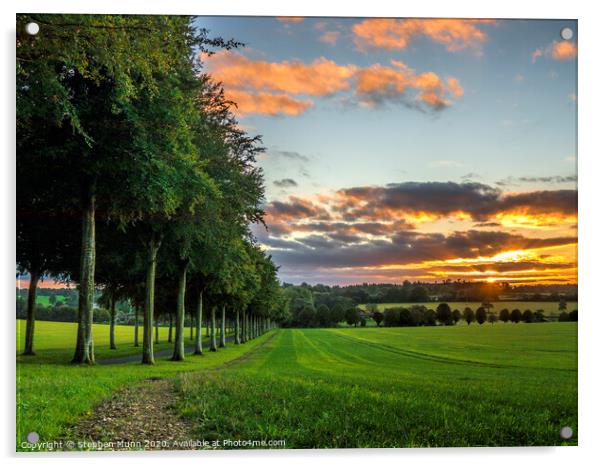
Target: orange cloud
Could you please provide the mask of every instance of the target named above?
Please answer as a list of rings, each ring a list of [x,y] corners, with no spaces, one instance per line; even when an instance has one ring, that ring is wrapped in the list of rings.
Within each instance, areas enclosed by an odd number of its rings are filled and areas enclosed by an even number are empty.
[[[224,50],[211,56],[203,57],[207,70],[214,80],[223,83],[227,96],[238,105],[239,114],[259,113],[271,115],[281,114],[292,115],[299,115],[314,105],[311,99],[300,99],[295,96],[325,96],[352,89],[353,84],[362,104],[371,107],[388,99],[410,99],[431,108],[439,109],[451,105],[451,99],[461,97],[464,90],[455,77],[443,79],[433,72],[417,73],[400,61],[391,60],[392,67],[387,67],[377,64],[367,68],[360,68],[354,65],[340,65],[331,60],[321,57],[308,64],[298,61],[269,62],[264,60],[253,60],[237,52]]]
[[[448,78],[446,82],[433,72],[427,72],[417,75],[414,70],[408,67],[400,61],[392,60],[393,68],[384,67],[380,64],[372,65],[371,67],[358,70],[356,74],[356,92],[366,104],[372,106],[388,98],[404,95],[409,89],[416,92],[415,100],[433,108],[442,108],[452,104],[448,97],[459,97],[463,94],[463,90],[456,78]]]
[[[544,48],[541,47],[534,50],[532,54],[532,62],[535,63],[537,59],[544,56],[559,61],[563,61],[578,57],[577,56],[577,47],[574,42],[566,41],[554,41],[553,43]]]
[[[298,23],[303,21],[305,17],[301,17],[289,16],[287,17],[276,17],[277,20],[283,22],[294,23]]]
[[[324,42],[333,45],[337,42],[338,38],[339,38],[340,32],[336,31],[328,31],[324,33],[319,37],[319,41]]]
[[[560,42],[556,42],[552,45],[551,52],[551,56],[556,60],[567,60],[573,58],[577,56],[577,48],[573,42],[565,41]]]
[[[470,19],[366,19],[352,26],[356,46],[361,50],[369,48],[384,48],[390,50],[400,50],[405,48],[415,39],[420,36],[425,36],[446,46],[447,50],[454,52],[469,48],[480,54],[482,44],[486,41],[486,35],[478,26],[484,23],[492,22],[492,20]]]
[[[262,60],[252,60],[236,52],[223,50],[210,57],[207,61],[209,71],[215,80],[222,82],[227,88],[248,89],[285,92],[295,94],[305,94],[315,96],[325,96],[349,88],[348,80],[355,71],[356,67],[352,65],[346,66],[341,66],[330,60],[321,57],[308,64],[298,61],[269,62]]]
[[[313,102],[309,100],[298,100],[291,97],[286,94],[277,94],[262,92],[258,93],[254,93],[238,90],[227,91],[227,97],[236,103],[236,113],[240,116],[256,113],[274,116],[280,114],[292,116],[298,116],[313,106]]]

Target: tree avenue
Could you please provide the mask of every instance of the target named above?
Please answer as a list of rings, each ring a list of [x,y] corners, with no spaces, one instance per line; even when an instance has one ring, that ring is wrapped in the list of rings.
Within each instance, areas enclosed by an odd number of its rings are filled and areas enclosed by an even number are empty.
[[[73,363],[94,364],[93,334],[95,292],[101,290],[101,301],[111,312],[111,348],[115,348],[114,331],[116,302],[125,300],[142,311],[142,363],[153,365],[157,318],[173,321],[174,362],[185,358],[184,329],[186,315],[190,315],[191,333],[196,329],[195,354],[202,354],[202,320],[210,313],[212,333],[215,337],[215,311],[220,315],[221,346],[225,345],[226,324],[234,321],[235,342],[243,342],[288,316],[273,262],[256,244],[249,227],[252,223],[263,222],[264,184],[262,171],[255,166],[256,156],[264,150],[258,137],[249,136],[239,127],[221,86],[203,72],[202,54],[242,45],[234,40],[210,38],[207,30],[193,27],[192,16],[38,15],[17,16],[17,264],[19,271],[30,275],[25,354],[34,354],[35,292],[38,281],[49,275],[76,283],[79,291],[78,326]],[[31,21],[41,25],[37,36],[26,35],[23,27]]]

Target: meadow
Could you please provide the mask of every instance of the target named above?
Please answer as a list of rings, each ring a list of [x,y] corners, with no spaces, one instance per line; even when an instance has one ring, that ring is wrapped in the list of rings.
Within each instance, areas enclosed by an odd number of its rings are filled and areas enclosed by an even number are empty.
[[[285,440],[287,448],[556,445],[577,443],[577,325],[573,323],[506,324],[441,327],[391,328],[277,329],[240,346],[231,345],[215,354],[188,357],[184,363],[172,363],[161,357],[153,368],[135,363],[106,366],[85,367],[68,365],[73,340],[70,328],[58,333],[61,323],[40,323],[39,357],[17,357],[18,443],[33,429],[45,440],[68,436],[72,426],[120,388],[155,376],[175,380],[178,398],[177,412],[194,426],[194,435],[206,440],[219,439]],[[123,352],[140,350],[131,346],[131,326],[119,330],[118,345]],[[100,358],[105,357],[103,326],[94,328]],[[575,436],[563,441],[558,434],[562,426],[572,426]],[[41,337],[51,324],[54,334]],[[228,364],[237,357],[240,363]]]

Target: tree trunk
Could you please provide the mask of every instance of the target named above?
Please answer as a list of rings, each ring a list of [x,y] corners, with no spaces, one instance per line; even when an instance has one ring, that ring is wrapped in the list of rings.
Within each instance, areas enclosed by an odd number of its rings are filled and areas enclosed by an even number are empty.
[[[206,319],[206,336],[209,337],[210,335],[210,319],[208,316]]]
[[[154,365],[153,328],[154,306],[155,283],[157,259],[157,254],[161,244],[161,240],[153,236],[149,243],[149,252],[146,275],[146,291],[144,315],[143,326],[143,353],[142,364]]]
[[[211,309],[211,336],[210,351],[214,352],[217,351],[216,338],[216,326],[215,311],[215,307],[214,305]]]
[[[173,323],[173,319],[171,313],[169,313],[169,322],[168,339],[168,343],[172,343],[172,335]]]
[[[159,343],[159,320],[160,319],[156,318],[154,323],[155,329],[155,336],[154,343]]]
[[[173,361],[182,361],[185,359],[184,338],[185,303],[186,279],[187,275],[188,261],[184,261],[181,266],[178,287],[177,311],[176,316],[176,326],[174,352],[172,358]]]
[[[110,301],[110,349],[117,349],[115,341],[115,327],[116,311],[115,306],[116,308],[115,296],[114,292],[111,292]]]
[[[139,310],[138,306],[135,306],[135,320],[134,331],[135,329],[134,336],[134,346],[137,347],[139,346]]]
[[[34,335],[36,311],[36,301],[37,285],[39,280],[40,274],[37,270],[32,270],[30,273],[30,281],[28,291],[27,314],[26,329],[25,346],[23,355],[35,355],[34,348]]]
[[[76,349],[72,362],[75,363],[94,364],[94,355],[92,333],[93,315],[94,293],[95,284],[94,283],[96,251],[95,244],[95,198],[93,186],[91,186],[86,197],[86,204],[82,211],[82,235],[80,268],[78,328],[77,333]]]
[[[221,347],[225,347],[226,345],[225,325],[226,323],[226,313],[225,309],[226,309],[225,305],[222,305],[221,324],[220,342],[219,345]]]
[[[245,335],[246,329],[246,320],[245,322],[246,316],[246,311],[243,310],[242,312],[241,321],[241,335],[240,340],[241,338],[241,343],[245,343],[246,341]]]
[[[234,328],[235,336],[235,344],[239,344],[241,343],[240,336],[240,320],[239,311],[237,308],[236,312],[235,323],[235,330]]]
[[[192,315],[190,317],[190,340],[192,341],[194,337],[193,331],[194,327],[194,319]]]
[[[203,299],[203,291],[200,291],[199,295],[197,308],[196,313],[196,318],[195,322],[196,326],[195,333],[195,347],[194,354],[199,355],[203,355],[202,344],[202,327],[201,325],[202,321]]]

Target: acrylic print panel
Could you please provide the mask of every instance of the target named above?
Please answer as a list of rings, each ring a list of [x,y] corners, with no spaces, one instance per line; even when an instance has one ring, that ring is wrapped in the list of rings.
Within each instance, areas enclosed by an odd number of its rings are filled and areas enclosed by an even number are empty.
[[[577,245],[576,104],[577,22],[573,20],[143,16],[18,14],[17,19],[17,303],[17,451],[353,448],[577,445]]]

